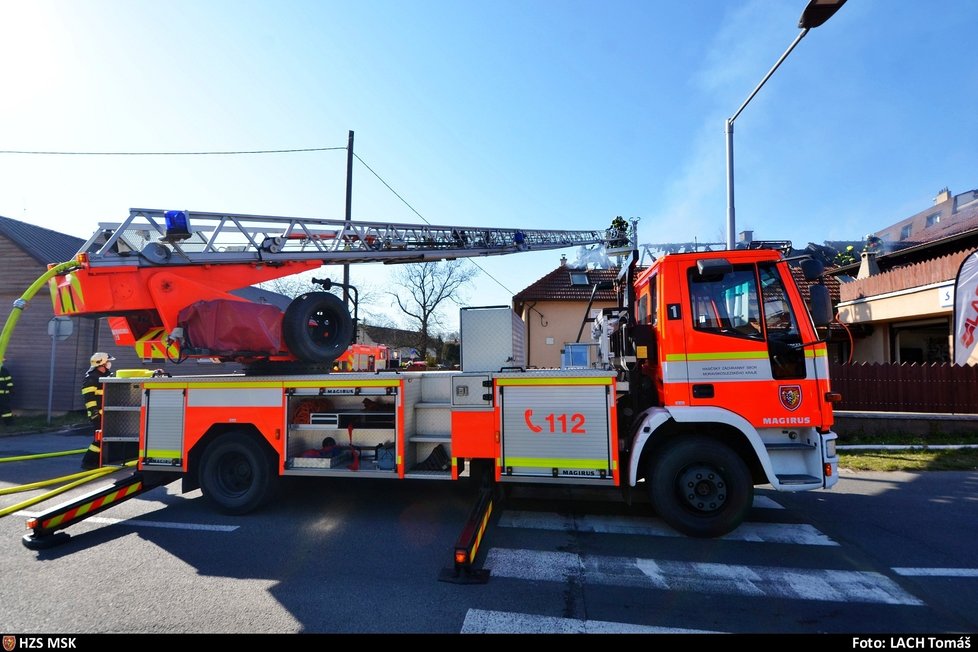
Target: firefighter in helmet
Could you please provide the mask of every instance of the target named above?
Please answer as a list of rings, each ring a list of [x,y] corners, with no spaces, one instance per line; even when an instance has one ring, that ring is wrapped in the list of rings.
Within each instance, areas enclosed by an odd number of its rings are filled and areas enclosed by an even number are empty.
[[[101,448],[95,432],[101,428],[103,385],[100,381],[103,377],[111,375],[111,362],[116,359],[104,352],[96,352],[90,359],[90,367],[84,377],[81,392],[87,415],[90,420],[92,428],[92,441],[83,457],[81,465],[84,470],[99,468]]]

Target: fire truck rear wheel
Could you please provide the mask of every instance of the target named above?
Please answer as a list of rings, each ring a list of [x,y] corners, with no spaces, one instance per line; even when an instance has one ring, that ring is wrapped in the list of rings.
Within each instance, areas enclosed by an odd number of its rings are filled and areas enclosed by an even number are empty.
[[[330,363],[342,354],[349,346],[353,339],[353,321],[343,300],[336,295],[326,292],[311,292],[299,296],[289,304],[283,317],[282,332],[286,346],[291,353],[302,361]]]
[[[697,537],[718,537],[733,531],[744,519],[752,503],[753,485],[749,470],[738,454],[728,447],[707,437],[685,437],[672,442],[651,460],[648,483],[651,502],[656,511],[670,526],[687,535]]]
[[[204,452],[201,462],[199,481],[204,497],[219,510],[228,514],[244,514],[252,511],[263,505],[273,495],[278,478],[271,459],[258,441],[242,432],[227,433],[210,444]]]

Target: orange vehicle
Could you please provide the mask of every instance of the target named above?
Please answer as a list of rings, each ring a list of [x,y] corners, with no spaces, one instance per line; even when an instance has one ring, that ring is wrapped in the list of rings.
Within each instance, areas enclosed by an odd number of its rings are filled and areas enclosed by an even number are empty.
[[[599,358],[587,368],[526,369],[521,321],[509,307],[464,308],[461,323],[462,369],[402,372],[398,369],[303,375],[124,378],[104,379],[103,464],[137,460],[138,468],[126,487],[114,486],[32,518],[24,544],[36,548],[56,543],[69,525],[112,504],[105,498],[131,488],[127,496],[180,479],[185,492],[200,488],[205,499],[221,511],[242,514],[267,505],[281,476],[448,480],[485,476],[488,487],[504,484],[557,484],[647,491],[658,515],[673,528],[690,536],[717,537],[738,528],[750,508],[755,485],[767,485],[778,491],[826,489],[837,483],[836,439],[825,345],[817,331],[833,317],[818,263],[802,260],[811,306],[805,304],[784,254],[771,248],[667,255],[640,270],[635,249],[617,277],[618,306],[604,309],[591,330]],[[472,565],[492,508],[491,499],[483,498],[455,554],[457,568]]]
[[[382,345],[353,344],[333,362],[333,371],[374,371],[388,368],[391,361],[389,348]]]

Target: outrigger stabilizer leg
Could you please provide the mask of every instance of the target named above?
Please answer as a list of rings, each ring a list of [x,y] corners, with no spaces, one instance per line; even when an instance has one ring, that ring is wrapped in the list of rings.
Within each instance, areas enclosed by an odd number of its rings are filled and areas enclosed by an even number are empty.
[[[120,503],[166,483],[162,477],[159,481],[149,480],[139,471],[119,480],[109,486],[91,492],[81,497],[52,508],[35,517],[28,519],[27,526],[32,532],[24,535],[21,540],[24,546],[32,550],[40,550],[50,548],[64,543],[71,537],[67,532],[59,531]]]
[[[490,574],[489,569],[475,567],[475,562],[485,533],[493,513],[496,496],[495,486],[492,480],[492,469],[487,469],[483,478],[478,499],[454,547],[453,556],[453,567],[443,569],[438,577],[439,581],[461,584],[484,584],[488,582]]]

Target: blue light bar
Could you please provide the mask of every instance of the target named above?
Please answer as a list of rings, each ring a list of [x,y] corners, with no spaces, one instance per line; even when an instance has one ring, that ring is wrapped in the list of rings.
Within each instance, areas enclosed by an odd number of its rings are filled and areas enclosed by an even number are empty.
[[[188,211],[177,211],[166,211],[164,215],[166,230],[165,239],[184,239],[190,237],[191,231]]]

